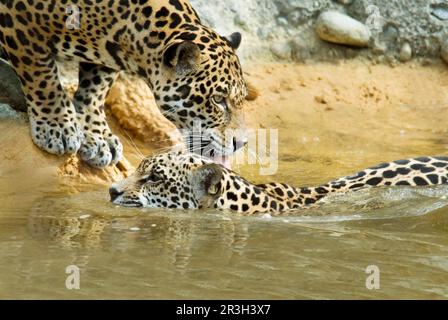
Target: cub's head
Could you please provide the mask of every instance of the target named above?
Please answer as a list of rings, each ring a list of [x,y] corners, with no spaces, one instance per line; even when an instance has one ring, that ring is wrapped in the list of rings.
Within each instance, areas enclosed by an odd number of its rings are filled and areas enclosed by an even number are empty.
[[[242,135],[240,129],[244,127],[242,112],[242,107],[248,93],[241,66],[236,51],[241,42],[241,34],[235,33],[228,37],[221,37],[211,29],[198,25],[184,27],[185,31],[174,36],[164,48],[153,87],[156,100],[165,116],[177,126],[183,132],[189,151],[196,152],[211,158],[231,155],[245,144],[245,139]]]
[[[232,173],[221,166],[213,163],[209,160],[196,154],[165,153],[144,159],[134,174],[126,179],[112,186],[109,191],[113,203],[121,206],[130,207],[164,208],[179,209],[196,209],[202,207],[213,207],[215,202],[222,194],[224,176]]]

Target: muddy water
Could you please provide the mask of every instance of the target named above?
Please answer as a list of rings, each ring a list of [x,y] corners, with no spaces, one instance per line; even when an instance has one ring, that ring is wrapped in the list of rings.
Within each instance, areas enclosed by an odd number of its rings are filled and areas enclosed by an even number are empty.
[[[294,215],[274,218],[249,217],[228,213],[122,209],[108,203],[106,187],[97,185],[77,186],[77,192],[50,179],[30,179],[28,174],[11,171],[4,173],[0,178],[0,298],[142,298],[207,299],[228,298],[274,299],[357,298],[448,298],[448,187],[382,189],[360,192],[330,199],[320,207],[299,212]],[[446,109],[448,101],[439,96],[425,105],[418,98],[412,106],[396,99],[389,102],[395,108],[353,108],[343,99],[333,105],[329,95],[329,106],[302,108],[292,117],[279,114],[269,125],[280,129],[279,172],[272,177],[259,177],[257,167],[240,167],[244,175],[256,181],[276,180],[298,185],[313,185],[352,172],[380,161],[420,155],[446,155],[448,113]],[[66,290],[66,267],[77,265],[81,271],[80,290]],[[371,291],[366,288],[366,268],[373,265],[380,269],[380,289]],[[291,90],[278,97],[270,95],[267,103],[271,106],[283,105],[288,112],[295,102]],[[315,96],[298,92],[312,102]],[[411,100],[410,93],[417,91],[410,88],[404,97]]]
[[[34,184],[20,195],[8,191],[11,185],[30,185],[28,180],[17,181],[10,177],[0,180],[1,209],[0,226],[0,298],[9,298],[251,298],[267,299],[276,298],[448,298],[448,187],[414,189],[401,188],[360,192],[331,199],[320,208],[300,212],[296,215],[269,219],[214,212],[181,212],[162,210],[140,210],[116,208],[108,202],[105,188],[88,186],[82,193],[72,195],[64,188],[56,190]],[[65,268],[70,265],[77,265],[81,271],[81,290],[70,291],[65,288]],[[365,269],[371,265],[379,266],[381,273],[381,290],[367,291]],[[317,163],[313,170],[318,170],[322,163]]]

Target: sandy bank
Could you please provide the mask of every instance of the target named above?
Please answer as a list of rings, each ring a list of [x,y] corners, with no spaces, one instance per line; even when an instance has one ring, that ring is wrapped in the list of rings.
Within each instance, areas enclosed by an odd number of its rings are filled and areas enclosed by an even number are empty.
[[[261,94],[258,100],[247,104],[246,112],[250,127],[274,128],[279,130],[279,144],[280,163],[279,174],[274,178],[293,183],[317,183],[340,176],[379,162],[422,155],[446,154],[448,110],[448,70],[444,64],[421,65],[414,63],[398,65],[394,68],[384,65],[374,65],[360,61],[351,61],[334,64],[319,64],[299,65],[283,64],[253,65],[248,69],[251,81],[257,86]],[[293,178],[291,172],[297,173]],[[288,171],[288,175],[281,174]]]

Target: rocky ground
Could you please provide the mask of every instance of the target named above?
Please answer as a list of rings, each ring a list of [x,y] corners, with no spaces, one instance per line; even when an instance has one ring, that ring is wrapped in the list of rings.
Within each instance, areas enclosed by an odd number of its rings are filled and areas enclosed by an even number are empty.
[[[245,35],[241,54],[244,59],[249,60],[258,57],[299,61],[320,60],[330,60],[362,56],[377,62],[395,63],[408,61],[413,58],[448,59],[447,37],[448,13],[448,2],[440,0],[278,0],[247,0],[243,2],[238,0],[190,0],[205,22],[224,34],[239,30]],[[328,31],[333,37],[324,36]]]

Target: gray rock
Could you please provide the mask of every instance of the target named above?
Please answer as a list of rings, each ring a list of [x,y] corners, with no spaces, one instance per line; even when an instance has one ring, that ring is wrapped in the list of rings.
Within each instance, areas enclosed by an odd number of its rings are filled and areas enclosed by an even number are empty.
[[[447,39],[444,40],[441,46],[441,50],[440,54],[442,59],[447,63],[448,63],[448,43]]]
[[[248,30],[248,27],[246,22],[240,15],[236,15],[234,19],[234,21],[235,25],[240,27],[244,29],[244,30]]]
[[[431,6],[432,8],[431,14],[437,18],[442,21],[444,21],[448,20],[448,4],[442,3],[438,4],[435,4]]]
[[[281,17],[277,18],[277,21],[278,25],[283,26],[288,26],[289,22],[288,24],[288,19],[284,17]]]
[[[257,35],[261,40],[265,40],[269,39],[271,34],[271,30],[269,28],[265,27],[259,27],[257,31]]]
[[[352,3],[354,1],[352,0],[337,0],[337,2],[344,5],[348,5]]]
[[[392,25],[387,25],[389,26],[386,26],[382,33],[380,35],[380,39],[383,41],[391,44],[396,42],[400,35],[399,36],[399,31],[396,27]]]
[[[380,55],[385,54],[388,48],[386,43],[383,41],[375,40],[372,47],[372,52],[377,55]]]
[[[309,12],[305,10],[301,9],[300,9],[292,11],[288,15],[288,21],[292,26],[297,27],[304,24],[308,21],[310,20]]]
[[[326,11],[319,16],[316,25],[316,31],[321,39],[329,42],[360,47],[368,47],[371,35],[367,27],[362,23],[342,13],[335,11]]]
[[[357,55],[373,59],[380,55],[392,54],[398,58],[403,43],[408,42],[412,45],[412,57],[433,58],[439,58],[440,42],[447,34],[448,2],[444,0],[420,0],[416,1],[402,0],[389,1],[384,0],[231,0],[191,0],[193,7],[197,10],[203,21],[214,26],[220,34],[227,35],[235,31],[243,32],[243,41],[238,53],[242,60],[261,59],[271,56],[271,44],[291,41],[301,36],[305,41],[304,45],[311,54],[313,60],[328,60],[328,51],[330,47],[339,53],[335,59],[345,58],[346,47],[330,44],[321,40],[316,34],[315,27],[319,15],[325,11],[344,10],[346,15],[362,23],[370,32],[370,45],[376,41],[383,44],[380,48],[368,45],[373,50],[356,50]],[[361,46],[367,46],[364,38]]]
[[[309,41],[306,40],[301,38],[297,38],[297,39],[292,40],[291,44],[292,50],[293,59],[296,61],[301,62],[306,62],[311,57],[310,48],[308,45]]]
[[[399,55],[399,60],[402,62],[407,62],[411,60],[412,58],[412,48],[409,43],[405,42],[401,48]]]
[[[338,57],[344,57],[347,48],[340,46],[334,46],[320,40],[317,36],[315,29],[316,22],[320,14],[325,11],[344,10],[346,15],[362,23],[370,32],[370,45],[375,41],[384,43],[385,50],[372,46],[371,50],[356,50],[358,56],[373,58],[383,54],[392,54],[398,58],[403,43],[408,42],[412,45],[412,57],[419,57],[439,58],[440,42],[447,34],[448,2],[444,0],[420,0],[416,1],[402,0],[389,1],[384,0],[231,0],[191,0],[192,5],[198,12],[203,21],[214,26],[220,34],[227,35],[235,31],[243,32],[243,43],[237,54],[244,60],[271,57],[271,45],[280,42],[287,42],[302,36],[306,41],[305,45],[312,54],[312,60],[327,60],[329,47],[339,52]],[[365,39],[361,46],[367,46]],[[316,38],[320,41],[314,41],[312,37]]]
[[[290,44],[288,43],[273,43],[270,48],[272,53],[278,58],[287,60],[291,59],[292,55],[292,49]]]
[[[0,59],[0,103],[8,104],[16,110],[21,111],[27,111],[26,104],[24,95],[22,91],[20,82],[16,74],[8,63],[4,60]]]
[[[394,67],[396,67],[398,64],[398,62],[394,55],[391,53],[389,53],[385,55],[385,62],[389,64],[389,66]]]
[[[0,103],[0,119],[14,119],[16,120],[20,119],[24,119],[24,116],[13,109],[7,104]]]

